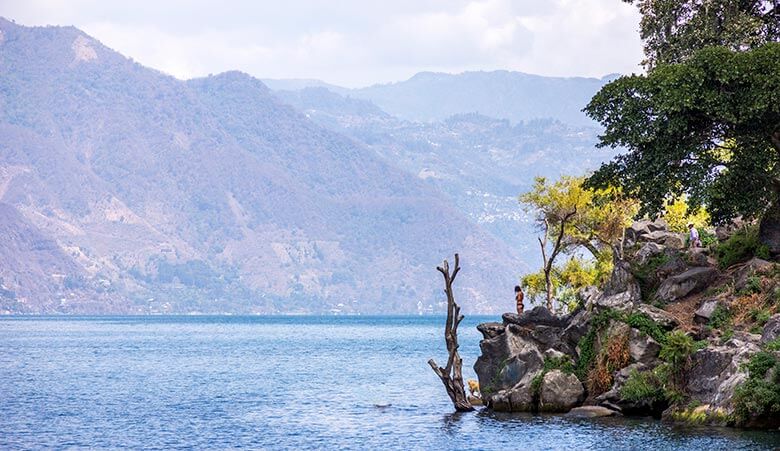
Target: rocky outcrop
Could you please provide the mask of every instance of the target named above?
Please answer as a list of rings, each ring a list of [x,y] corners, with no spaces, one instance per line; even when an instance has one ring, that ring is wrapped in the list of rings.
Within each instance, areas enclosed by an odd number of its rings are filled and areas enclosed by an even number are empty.
[[[715,312],[717,308],[720,303],[718,300],[713,299],[709,300],[705,300],[696,311],[694,315],[694,322],[698,324],[707,324],[710,320]]]
[[[735,281],[735,290],[743,290],[746,286],[750,277],[758,274],[762,274],[772,269],[774,265],[770,262],[759,258],[753,258],[740,267],[736,274]]]
[[[568,412],[566,416],[574,418],[594,418],[611,416],[620,415],[615,410],[600,406],[583,406],[572,409]]]
[[[760,222],[759,227],[759,241],[768,247],[770,253],[775,256],[780,255],[780,202],[775,202],[765,213]],[[780,187],[775,186],[776,193],[780,191]]]
[[[733,338],[722,345],[709,346],[694,353],[692,357],[691,368],[686,389],[687,393],[698,402],[715,407],[731,408],[731,402],[736,387],[747,380],[747,373],[741,370],[741,366],[748,361],[751,355],[759,351],[759,336],[745,333],[739,333]]]
[[[701,291],[708,287],[715,279],[718,275],[718,269],[711,267],[694,267],[680,274],[669,278],[663,281],[658,290],[658,297],[665,301],[670,302]]]
[[[560,370],[552,370],[544,375],[541,388],[539,403],[539,410],[547,412],[567,412],[571,409],[579,404],[584,399],[585,391],[583,385],[575,375],[571,374],[567,374]]]

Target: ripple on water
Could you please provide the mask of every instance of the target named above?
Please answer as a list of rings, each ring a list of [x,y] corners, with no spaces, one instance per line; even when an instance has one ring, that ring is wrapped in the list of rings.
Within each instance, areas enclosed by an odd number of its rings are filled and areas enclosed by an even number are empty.
[[[466,414],[453,413],[441,384],[425,362],[431,357],[444,360],[441,318],[161,317],[141,318],[120,317],[112,318],[0,318],[0,448],[189,448],[208,449],[245,448],[301,449],[682,449],[772,449],[780,445],[779,434],[703,428],[680,428],[652,420],[613,418],[589,420],[480,411]],[[480,334],[473,328],[481,318],[467,318],[460,329],[463,362],[475,362]],[[466,367],[464,377],[475,378],[472,368]]]

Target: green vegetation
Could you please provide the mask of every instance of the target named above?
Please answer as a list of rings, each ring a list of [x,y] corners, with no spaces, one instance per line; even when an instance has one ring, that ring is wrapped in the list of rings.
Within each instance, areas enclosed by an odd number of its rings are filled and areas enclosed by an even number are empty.
[[[768,342],[764,345],[764,349],[768,351],[780,351],[780,337],[779,337]]]
[[[592,318],[590,327],[585,335],[579,340],[578,347],[580,351],[579,358],[575,367],[574,374],[583,382],[587,382],[588,373],[596,356],[595,353],[595,343],[598,336],[606,327],[612,319],[616,319],[619,313],[609,308],[598,313]]]
[[[762,245],[758,236],[758,229],[755,225],[745,229],[739,230],[725,241],[717,246],[716,251],[717,260],[721,268],[726,268],[738,263],[746,261],[754,257],[757,257],[765,259],[769,259],[769,251],[766,245]]]
[[[722,45],[734,50],[742,50],[754,48],[764,43],[780,40],[780,26],[777,22],[776,3],[766,0],[751,0],[736,2],[729,0],[712,0],[704,1],[688,0],[666,1],[642,0],[624,0],[637,5],[642,16],[640,24],[640,36],[643,41],[646,58],[643,64],[650,70],[660,65],[683,62],[691,58],[696,50],[704,46]]]
[[[735,417],[737,425],[744,425],[753,417],[768,417],[780,415],[780,366],[772,353],[762,351],[755,354],[746,365],[749,376],[747,381],[736,388],[733,400],[735,407]]]
[[[651,337],[660,344],[666,343],[667,333],[662,327],[648,316],[640,312],[633,312],[625,317],[625,322],[632,327]]]
[[[732,319],[731,313],[728,308],[720,304],[718,304],[711,316],[707,324],[712,328],[717,329],[722,329],[726,327],[730,326]]]
[[[650,402],[657,401],[665,399],[661,382],[655,373],[651,371],[639,372],[634,369],[631,372],[627,380],[621,388],[620,393],[621,398],[629,401],[638,403],[643,401]]]
[[[593,98],[585,111],[605,127],[599,146],[622,147],[629,150],[595,172],[585,184],[592,187],[619,186],[625,193],[641,200],[640,214],[652,214],[662,211],[668,199],[686,195],[692,208],[705,205],[716,224],[740,215],[746,219],[760,217],[773,206],[778,197],[773,180],[780,178],[780,111],[776,107],[780,102],[780,43],[768,43],[749,51],[732,51],[722,47],[690,48],[690,55],[678,64],[660,64],[647,74],[622,77],[605,86]],[[771,214],[762,220],[774,220]]]
[[[684,381],[690,366],[690,360],[691,356],[696,350],[696,344],[693,339],[682,331],[676,330],[667,334],[666,341],[662,346],[659,357],[669,364],[670,373],[672,385],[681,390],[684,385]]]

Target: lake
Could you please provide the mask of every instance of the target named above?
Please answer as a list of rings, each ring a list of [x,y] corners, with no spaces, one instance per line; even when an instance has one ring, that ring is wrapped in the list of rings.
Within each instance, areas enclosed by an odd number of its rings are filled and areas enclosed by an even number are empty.
[[[441,317],[234,317],[171,316],[167,317],[0,317],[0,449],[81,448],[184,449],[520,449],[776,449],[780,444],[780,433],[675,426],[650,419],[620,418],[580,420],[551,415],[499,414],[482,411],[455,415],[441,383],[426,363],[431,357],[444,364],[445,356]],[[477,323],[497,319],[469,317],[461,324],[461,350],[466,378],[476,378],[471,367],[479,354]]]

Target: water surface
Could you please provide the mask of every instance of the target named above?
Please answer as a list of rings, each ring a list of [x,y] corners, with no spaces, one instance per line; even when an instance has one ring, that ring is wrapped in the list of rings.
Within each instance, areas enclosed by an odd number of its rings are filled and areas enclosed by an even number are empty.
[[[58,448],[233,449],[606,449],[774,449],[780,446],[779,432],[751,432],[713,428],[684,428],[646,419],[611,418],[588,420],[518,414],[496,414],[485,411],[454,415],[443,387],[426,362],[431,357],[445,363],[441,317],[165,317],[19,318],[0,318],[0,449]],[[468,318],[461,325],[461,348],[466,377],[475,377],[471,366],[479,353],[477,323],[491,318]]]

